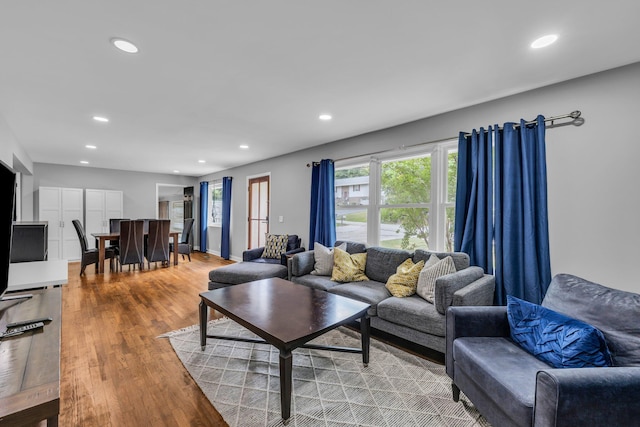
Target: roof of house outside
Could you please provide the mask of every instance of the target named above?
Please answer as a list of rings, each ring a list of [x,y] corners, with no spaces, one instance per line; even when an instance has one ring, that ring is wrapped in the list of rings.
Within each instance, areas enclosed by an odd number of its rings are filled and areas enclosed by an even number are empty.
[[[353,177],[347,178],[335,179],[335,186],[338,187],[342,186],[359,185],[368,185],[369,183],[369,177],[367,176],[363,176],[359,177]]]

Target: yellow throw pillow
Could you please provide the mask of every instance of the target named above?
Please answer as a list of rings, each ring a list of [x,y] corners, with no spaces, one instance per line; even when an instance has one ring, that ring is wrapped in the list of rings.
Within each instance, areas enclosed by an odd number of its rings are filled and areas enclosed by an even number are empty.
[[[385,286],[394,297],[407,297],[416,293],[417,283],[420,273],[424,266],[424,261],[422,260],[415,264],[413,262],[411,258],[409,258],[397,267],[396,273],[390,276]]]
[[[346,282],[353,282],[370,280],[368,278],[364,273],[366,264],[366,253],[351,254],[336,247],[334,250],[334,261],[331,279],[333,281],[345,283]]]

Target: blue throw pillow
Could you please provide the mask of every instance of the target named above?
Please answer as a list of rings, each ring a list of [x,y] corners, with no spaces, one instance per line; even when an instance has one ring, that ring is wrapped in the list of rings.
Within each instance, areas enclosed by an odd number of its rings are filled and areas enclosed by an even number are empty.
[[[534,356],[556,368],[605,367],[612,365],[612,360],[603,335],[601,331],[586,323],[546,308],[511,296],[507,296],[507,310],[511,339]]]

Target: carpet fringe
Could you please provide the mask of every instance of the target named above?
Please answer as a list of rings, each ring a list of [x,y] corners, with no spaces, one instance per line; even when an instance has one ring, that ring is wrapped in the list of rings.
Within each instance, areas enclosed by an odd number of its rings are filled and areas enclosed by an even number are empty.
[[[182,334],[189,333],[200,328],[199,324],[195,324],[187,327],[165,333],[158,336],[155,338],[170,338],[182,335]],[[207,322],[207,326],[213,326],[217,324],[223,323],[232,320],[226,317],[222,317],[222,318],[211,320]]]

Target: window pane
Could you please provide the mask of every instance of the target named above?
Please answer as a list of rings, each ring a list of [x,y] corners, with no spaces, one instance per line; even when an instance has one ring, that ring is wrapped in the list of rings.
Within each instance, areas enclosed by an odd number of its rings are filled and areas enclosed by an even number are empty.
[[[348,208],[336,208],[336,236],[337,240],[345,240],[364,243],[367,243],[367,210],[362,208],[358,209]]]
[[[216,185],[211,192],[211,219],[212,223],[217,224],[221,223],[222,203],[222,190],[221,186]]]
[[[419,248],[424,249],[428,249],[429,227],[429,209],[425,208],[383,208],[379,210],[381,215],[380,232],[380,245],[384,247],[412,250]]]
[[[448,150],[447,157],[448,164],[447,177],[447,199],[446,199],[448,203],[455,203],[456,195],[457,173],[457,167],[458,153],[457,149]]]
[[[455,207],[448,207],[444,210],[446,211],[445,226],[445,251],[450,252],[454,252],[454,229],[455,211]]]
[[[348,168],[337,169],[335,172],[335,198],[336,220],[336,234],[337,240],[346,240],[360,242],[367,242],[367,214],[369,202],[369,165],[361,165]]]
[[[411,203],[429,203],[431,194],[431,155],[423,157],[394,161],[383,163],[381,173],[381,204],[393,205]]]

